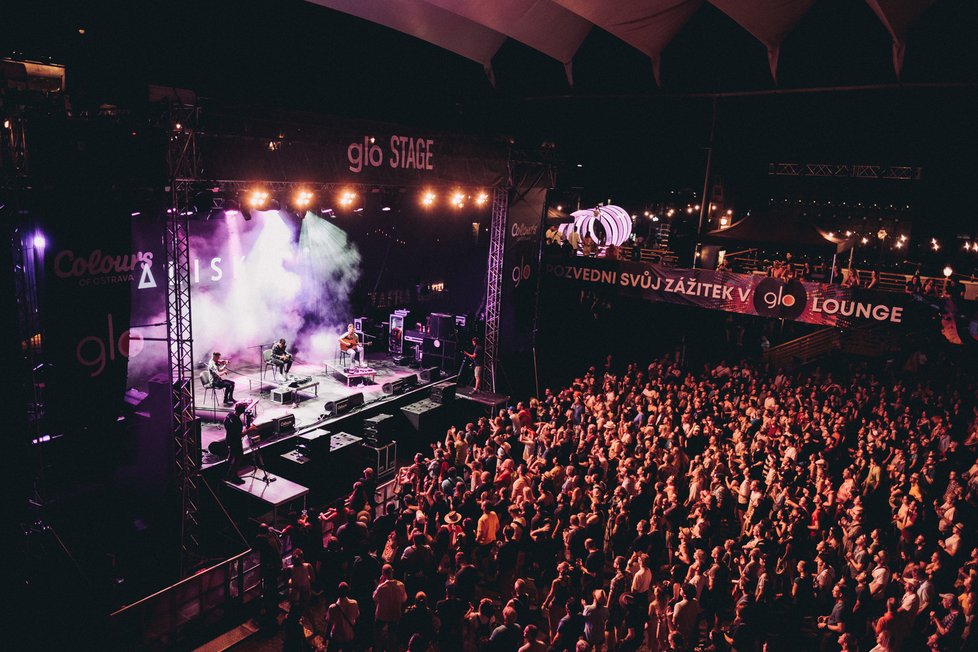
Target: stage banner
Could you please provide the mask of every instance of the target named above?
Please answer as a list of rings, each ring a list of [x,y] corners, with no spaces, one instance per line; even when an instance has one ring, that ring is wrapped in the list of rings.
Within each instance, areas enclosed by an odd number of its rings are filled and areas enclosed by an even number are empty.
[[[838,285],[792,280],[786,281],[769,277],[710,270],[673,268],[638,262],[586,258],[576,256],[562,258],[548,257],[543,265],[543,279],[551,290],[569,282],[578,288],[604,289],[625,296],[759,316],[785,319],[843,328],[873,323],[905,324],[920,317],[920,305],[912,295],[845,287]]]
[[[540,240],[542,236],[541,228],[547,190],[541,187],[532,187],[520,193],[511,191],[504,256],[504,269],[499,348],[500,353],[505,354],[520,351],[528,351],[532,345],[537,283]]]
[[[508,178],[508,146],[503,142],[473,137],[384,124],[338,122],[319,129],[305,129],[297,137],[285,134],[283,139],[236,135],[198,134],[197,144],[201,151],[205,175],[211,179],[364,184],[395,186],[431,186],[491,187],[504,185]]]
[[[128,359],[142,352],[143,340],[130,327],[131,287],[155,288],[166,283],[153,253],[132,249],[130,234],[131,209],[92,206],[87,209],[74,207],[74,220],[60,220],[45,227],[45,248],[35,253],[43,257],[44,279],[38,293],[43,330],[43,347],[45,363],[45,400],[49,418],[67,433],[105,427],[119,416],[126,386]]]

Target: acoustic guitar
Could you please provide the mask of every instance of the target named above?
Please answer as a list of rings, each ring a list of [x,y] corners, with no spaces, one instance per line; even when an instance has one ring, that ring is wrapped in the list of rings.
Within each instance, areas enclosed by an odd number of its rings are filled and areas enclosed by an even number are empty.
[[[340,347],[341,351],[347,351],[360,345],[366,347],[370,345],[370,343],[362,343],[355,337],[344,337],[339,340]]]

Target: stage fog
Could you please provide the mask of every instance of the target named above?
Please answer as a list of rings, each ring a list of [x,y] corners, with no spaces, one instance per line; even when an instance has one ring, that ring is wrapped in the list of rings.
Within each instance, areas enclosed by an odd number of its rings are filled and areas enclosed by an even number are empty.
[[[262,350],[279,338],[285,338],[299,361],[316,362],[333,356],[336,340],[350,319],[350,295],[361,275],[361,254],[344,231],[333,223],[309,213],[304,219],[280,211],[256,212],[250,221],[237,217],[190,222],[190,240],[194,353],[198,363],[205,361],[213,350],[240,364],[259,364]],[[165,345],[147,346],[141,354],[130,359],[129,383],[132,387],[165,368]],[[133,320],[155,325],[165,321],[162,291],[157,297],[138,296],[143,305],[134,305],[134,312],[143,314]],[[166,336],[162,325],[143,329],[143,336]]]

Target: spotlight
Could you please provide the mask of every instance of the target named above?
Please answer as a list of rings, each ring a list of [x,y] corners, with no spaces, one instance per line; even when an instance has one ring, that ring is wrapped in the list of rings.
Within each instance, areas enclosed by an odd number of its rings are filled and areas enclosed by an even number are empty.
[[[484,207],[488,203],[489,197],[486,192],[479,192],[475,199],[475,202],[478,207]],[[557,208],[558,212],[563,210],[563,206],[558,206]]]
[[[247,198],[247,204],[251,209],[258,210],[262,210],[266,209],[269,203],[269,193],[262,189],[255,189],[250,192]]]
[[[948,265],[943,268],[943,274],[945,278],[949,278],[953,273],[953,269]]]
[[[458,208],[463,208],[465,199],[465,194],[460,191],[455,191],[452,195],[451,199],[451,203],[453,207]]]
[[[299,189],[294,196],[293,201],[295,208],[304,213],[311,205],[313,200],[313,193],[304,189]]]
[[[421,199],[421,204],[426,207],[431,207],[434,203],[436,199],[436,195],[432,190],[428,190],[423,192]]]
[[[391,211],[391,207],[386,205],[381,208],[382,212],[389,212]]]
[[[563,206],[561,205],[557,205],[556,209],[558,210],[556,211],[562,212],[563,210]],[[481,193],[480,195],[477,199],[477,203],[482,196]]]
[[[866,245],[869,241],[867,237],[862,237],[861,239],[861,243],[865,245],[865,243]]]
[[[339,198],[339,203],[341,207],[347,208],[351,207],[357,198],[357,194],[353,191],[348,189],[341,192]]]
[[[46,246],[46,237],[41,233],[39,232],[34,235],[32,239],[32,243],[35,249],[43,250]]]

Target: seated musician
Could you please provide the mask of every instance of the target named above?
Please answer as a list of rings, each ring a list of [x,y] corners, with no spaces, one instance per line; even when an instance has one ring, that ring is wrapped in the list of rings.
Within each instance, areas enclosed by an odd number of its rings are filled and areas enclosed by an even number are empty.
[[[234,382],[227,379],[229,361],[221,358],[221,353],[215,350],[212,354],[211,360],[208,363],[208,369],[212,378],[212,384],[215,388],[224,389],[224,397],[223,402],[225,406],[234,404],[235,400],[233,395],[235,386]]]
[[[364,361],[364,349],[355,332],[353,324],[349,324],[347,332],[342,336],[338,340],[341,350],[351,352],[352,356],[353,366],[358,367],[362,365]]]
[[[273,345],[270,361],[277,366],[280,371],[287,376],[291,369],[293,362],[293,356],[287,349],[285,339],[280,339]]]

